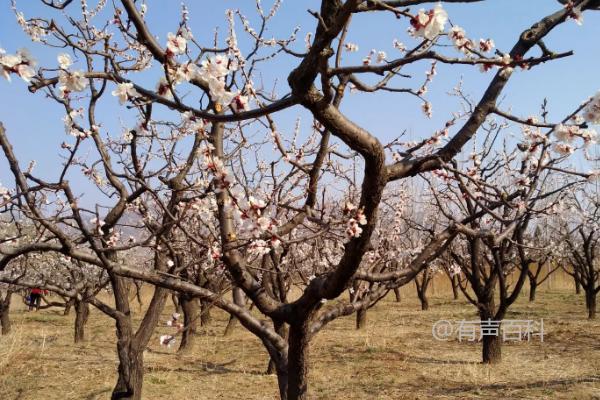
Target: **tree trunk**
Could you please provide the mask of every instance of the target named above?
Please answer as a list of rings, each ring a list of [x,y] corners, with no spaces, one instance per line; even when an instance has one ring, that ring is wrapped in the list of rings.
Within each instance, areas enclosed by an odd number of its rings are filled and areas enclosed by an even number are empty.
[[[155,329],[165,304],[168,293],[167,289],[155,288],[152,298],[137,331],[134,333],[129,301],[129,295],[125,279],[108,273],[111,279],[116,307],[119,314],[115,317],[117,332],[117,352],[119,361],[118,372],[118,379],[112,393],[111,399],[141,400],[144,371],[143,363],[144,351]]]
[[[588,313],[588,319],[595,319],[596,315],[597,307],[596,294],[594,288],[592,287],[591,289],[587,289],[586,292],[586,306]]]
[[[574,277],[575,287],[575,291],[577,295],[581,294],[581,283],[576,274]]]
[[[74,329],[74,342],[77,343],[83,342],[85,339],[85,326],[87,322],[89,314],[89,303],[82,301],[76,301],[75,304],[76,315]]]
[[[429,309],[429,303],[427,298],[427,294],[426,294],[429,283],[427,275],[427,270],[425,270],[420,284],[417,278],[419,277],[415,278],[415,283],[418,297],[421,303],[421,311],[425,311]]]
[[[280,400],[288,400],[288,390],[289,378],[287,370],[287,368],[281,368],[281,367],[276,369],[277,374],[278,388],[279,388]]]
[[[287,400],[308,400],[308,382],[309,356],[308,317],[303,320],[290,326],[288,345],[288,393]]]
[[[181,314],[183,311],[178,297],[175,293],[171,293],[171,297],[175,311],[176,312]]]
[[[419,292],[418,290],[418,296],[421,303],[421,310],[424,311],[428,310],[429,308],[429,304],[428,299],[424,290],[420,290]]]
[[[12,291],[8,291],[5,298],[0,297],[0,318],[1,334],[6,335],[10,333],[11,329],[11,323],[9,314],[10,308],[10,304],[12,295]]]
[[[361,330],[365,328],[366,327],[367,319],[367,309],[363,308],[361,308],[357,311],[356,316],[356,328],[357,330]]]
[[[451,281],[453,294],[453,298],[454,300],[458,300],[459,298],[458,275],[454,275],[453,277],[452,275]]]
[[[188,351],[193,347],[194,337],[197,332],[198,323],[200,322],[200,310],[198,300],[197,298],[192,298],[183,294],[179,296],[179,303],[181,306],[183,312],[184,322],[184,326],[182,334],[181,343],[178,352],[184,352]]]
[[[274,328],[277,334],[281,337],[286,340],[288,339],[288,333],[289,333],[287,325],[283,322],[274,321]],[[273,357],[270,357],[269,362],[267,368],[266,374],[270,374],[277,373],[279,381],[279,376],[280,372],[277,366],[277,360],[273,359]],[[286,391],[287,389],[287,364],[285,367],[285,379]]]
[[[394,288],[395,300],[397,302],[401,302],[401,297],[400,288]]]
[[[483,346],[482,355],[482,360],[484,364],[498,364],[501,360],[501,335],[495,336],[485,335],[482,339]]]
[[[268,344],[266,344],[271,359],[275,367],[275,371],[277,375],[277,380],[279,392],[280,400],[287,400],[288,398],[289,375],[288,372],[288,356],[287,352],[281,352],[276,349]],[[284,327],[286,332],[289,332],[286,324],[281,325]]]
[[[203,326],[205,326],[209,325],[212,319],[211,314],[211,310],[212,306],[210,302],[205,300],[200,300],[201,310],[200,318],[202,327]]]
[[[143,351],[131,348],[131,342],[120,339],[117,345],[119,356],[118,381],[112,393],[111,400],[123,399],[132,400],[142,400],[142,391],[144,370],[143,363]]]
[[[63,314],[65,316],[71,315],[70,314],[70,312],[73,305],[75,301],[74,299],[70,299],[66,301],[65,308]]]
[[[498,364],[501,360],[501,352],[502,338],[500,334],[501,327],[499,326],[497,335],[486,334],[482,338],[482,362],[485,364]],[[479,314],[481,322],[481,329],[484,325],[484,321],[501,321],[504,316],[495,311],[494,291],[493,289],[478,297],[480,299]]]
[[[535,280],[530,278],[530,286],[529,301],[531,302],[535,301],[536,297],[536,292],[538,284],[537,283]]]
[[[232,315],[231,314],[227,324],[224,332],[224,336],[229,336],[233,333],[237,320],[237,318]]]
[[[239,306],[245,306],[244,294],[241,288],[234,287],[232,293],[234,303]],[[237,319],[233,314],[231,314],[223,336],[228,336],[232,334],[236,324]]]

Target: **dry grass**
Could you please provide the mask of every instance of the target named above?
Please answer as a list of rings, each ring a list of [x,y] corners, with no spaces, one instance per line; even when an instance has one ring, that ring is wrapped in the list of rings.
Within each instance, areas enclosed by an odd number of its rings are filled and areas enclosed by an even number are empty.
[[[440,319],[474,319],[474,308],[463,301],[452,302],[448,290],[438,283],[429,311],[421,312],[411,287],[404,288],[402,304],[394,303],[391,297],[380,303],[369,315],[368,329],[354,331],[354,318],[338,319],[316,338],[312,345],[311,398],[320,399],[494,399],[498,398],[523,399],[600,399],[600,321],[590,322],[585,319],[583,298],[566,287],[540,288],[537,302],[529,304],[524,293],[513,307],[509,319],[544,319],[546,335],[544,343],[504,344],[502,365],[491,367],[480,365],[480,344],[435,341],[431,334],[432,323]],[[107,399],[116,377],[114,324],[109,319],[93,309],[87,328],[89,339],[83,346],[72,345],[72,325],[74,316],[63,317],[58,309],[29,313],[19,304],[12,312],[13,333],[0,339],[0,399]],[[230,337],[221,336],[228,316],[214,311],[214,322],[197,337],[194,351],[185,356],[175,355],[175,349],[162,349],[154,339],[145,355],[146,366],[144,399],[276,399],[276,377],[263,374],[267,363],[266,353],[257,339],[240,328]],[[158,327],[156,335],[168,332],[170,328]],[[165,318],[171,312],[170,308],[165,311]]]

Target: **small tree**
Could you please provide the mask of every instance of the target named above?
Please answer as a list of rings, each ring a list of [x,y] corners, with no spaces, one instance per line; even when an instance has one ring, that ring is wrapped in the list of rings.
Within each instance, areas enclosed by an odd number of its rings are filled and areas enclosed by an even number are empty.
[[[561,248],[564,259],[567,264],[565,271],[580,281],[585,294],[585,302],[589,320],[596,318],[597,308],[597,296],[600,291],[600,217],[600,203],[597,196],[597,192],[592,195],[583,190],[579,195],[571,198],[570,205],[570,211],[566,220],[561,223],[561,231],[563,235],[564,244]]]
[[[527,240],[533,235],[531,222],[544,215],[556,212],[556,204],[561,201],[563,191],[575,184],[568,181],[549,190],[549,183],[556,171],[568,172],[557,167],[566,157],[560,149],[562,139],[559,134],[557,143],[552,143],[532,119],[523,125],[524,140],[517,144],[494,147],[495,137],[506,125],[493,123],[486,127],[481,150],[472,152],[461,169],[456,161],[445,172],[437,174],[446,183],[440,186],[431,182],[434,197],[442,215],[454,224],[458,216],[468,219],[468,223],[458,225],[460,241],[450,249],[452,258],[460,266],[463,277],[460,283],[463,294],[478,310],[481,321],[503,321],[509,308],[516,300],[528,276],[530,266],[534,261],[531,250],[533,241]],[[497,363],[501,361],[501,336],[482,335],[482,359],[484,363]],[[549,135],[554,132],[554,125],[550,125]],[[492,211],[492,205],[500,205],[496,211]],[[516,146],[515,150],[507,151],[508,146]]]

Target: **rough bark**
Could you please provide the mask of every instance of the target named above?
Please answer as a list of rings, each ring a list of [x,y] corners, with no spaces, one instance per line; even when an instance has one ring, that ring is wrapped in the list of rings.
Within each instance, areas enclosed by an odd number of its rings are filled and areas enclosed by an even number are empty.
[[[581,294],[581,283],[579,279],[576,275],[574,275],[575,291],[577,295]]]
[[[278,335],[287,340],[289,331],[287,325],[282,322],[274,321],[274,328]],[[278,361],[272,357],[270,357],[269,362],[267,368],[266,374],[270,374],[277,373],[279,381],[279,376],[280,372],[278,366]],[[287,365],[285,368],[285,379],[286,391],[287,389]]]
[[[421,310],[423,311],[427,311],[429,308],[429,304],[428,299],[425,293],[424,293],[420,295],[419,294],[419,298],[421,303]]]
[[[590,289],[586,290],[586,306],[588,313],[588,319],[594,319],[596,318],[597,308],[597,301],[595,289],[593,287]]]
[[[280,400],[288,400],[288,386],[289,378],[287,370],[287,366],[286,368],[279,368],[279,366],[276,370],[277,374],[278,387],[280,395]]]
[[[234,287],[232,293],[234,303],[239,306],[244,306],[245,301],[244,298],[244,294],[241,288]],[[237,318],[232,314],[230,317],[223,336],[228,336],[232,334],[237,322]]]
[[[179,303],[183,312],[184,322],[184,328],[182,334],[181,343],[178,352],[185,352],[190,350],[193,346],[194,338],[197,333],[197,328],[200,321],[200,311],[198,299],[190,297],[186,295],[179,295]]]
[[[452,290],[453,294],[453,298],[454,300],[458,300],[460,296],[459,284],[457,275],[454,275],[451,279]]]
[[[205,300],[200,300],[201,310],[200,318],[201,324],[201,326],[205,326],[209,325],[212,320],[211,311],[212,306],[210,302]]]
[[[173,303],[174,308],[176,313],[181,313],[183,312],[178,296],[174,293],[171,294],[171,299]]]
[[[496,364],[501,362],[501,336],[491,336],[487,335],[482,338],[483,347],[482,348],[482,360],[484,364]]]
[[[119,371],[117,383],[112,393],[111,400],[123,399],[132,400],[142,400],[141,392],[142,393],[144,367],[143,366],[143,351],[132,346],[130,340],[124,340],[120,338],[117,345],[119,356]]]
[[[153,333],[166,301],[169,292],[165,289],[155,289],[152,299],[138,329],[135,334],[131,317],[129,298],[129,292],[123,278],[113,276],[111,278],[118,315],[116,319],[117,335],[117,350],[119,362],[118,373],[118,379],[112,393],[111,399],[142,400],[142,393],[144,369],[143,364],[143,353]]]
[[[237,318],[232,315],[230,315],[229,319],[224,332],[224,336],[228,336],[232,335],[237,322]]]
[[[10,333],[11,329],[11,323],[9,314],[12,292],[9,290],[3,299],[0,295],[0,318],[1,334],[6,335]]]
[[[74,327],[74,342],[77,343],[83,342],[85,339],[85,326],[87,322],[89,315],[89,303],[82,301],[75,301],[75,307],[76,315]]]
[[[421,305],[421,311],[425,311],[429,309],[429,302],[427,296],[427,291],[429,287],[430,282],[429,271],[425,270],[422,274],[421,281],[417,276],[415,279],[415,283],[418,297],[420,301]]]
[[[496,364],[501,362],[501,345],[502,345],[500,333],[500,327],[497,336],[487,335],[483,336],[482,341],[482,363],[487,364]],[[495,303],[493,299],[493,290],[482,297],[486,300],[483,301],[484,307],[480,311],[480,318],[482,322],[489,320],[493,321],[498,320],[502,320],[502,316],[494,312],[495,308]]]
[[[65,316],[66,316],[70,315],[71,309],[76,300],[72,299],[69,299],[65,304],[65,308],[63,314]]]
[[[367,323],[367,309],[365,308],[360,308],[356,313],[356,328],[357,330],[361,330],[365,328]]]
[[[309,360],[309,347],[308,322],[306,319],[290,325],[288,344],[289,345],[288,352],[288,392],[287,400],[308,400],[308,382]]]
[[[529,297],[529,301],[531,302],[535,301],[536,297],[536,292],[538,284],[535,280],[535,279],[530,278],[529,283],[530,281],[530,288]]]
[[[397,302],[401,302],[401,297],[400,288],[394,288],[395,301]]]

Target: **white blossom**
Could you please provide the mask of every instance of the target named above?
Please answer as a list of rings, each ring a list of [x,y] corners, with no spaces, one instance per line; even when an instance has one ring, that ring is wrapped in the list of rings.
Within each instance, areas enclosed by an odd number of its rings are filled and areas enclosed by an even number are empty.
[[[133,83],[119,83],[116,89],[112,91],[112,95],[118,97],[121,105],[125,103],[130,98],[135,97],[140,95],[134,87]]]
[[[65,95],[71,92],[78,92],[82,91],[86,88],[88,84],[88,80],[85,76],[83,71],[77,71],[69,72],[62,70],[58,73],[59,77],[59,83]]]
[[[61,69],[67,69],[72,65],[72,61],[70,55],[66,53],[62,53],[57,56],[57,58],[58,62]]]
[[[600,125],[600,92],[598,92],[590,101],[587,105],[583,111],[583,118],[588,122],[593,124]]]
[[[182,36],[173,34],[174,33],[168,33],[167,38],[168,38],[167,43],[167,49],[170,54],[175,55],[181,54],[185,53],[187,47],[187,43],[186,39]]]
[[[356,52],[359,50],[359,46],[357,44],[348,42],[344,44],[344,46],[345,50],[349,52]]]
[[[428,11],[421,9],[416,16],[411,19],[411,24],[414,29],[414,36],[423,37],[429,40],[432,40],[444,31],[445,26],[448,20],[448,15],[440,3],[433,9]]]

